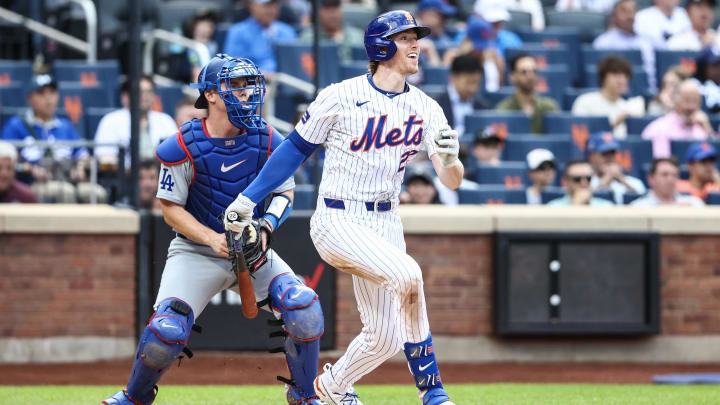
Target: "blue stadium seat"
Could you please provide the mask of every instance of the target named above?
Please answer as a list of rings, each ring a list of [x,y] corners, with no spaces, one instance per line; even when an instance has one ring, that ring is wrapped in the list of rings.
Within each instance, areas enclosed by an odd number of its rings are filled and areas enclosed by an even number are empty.
[[[525,43],[531,43],[540,44],[546,48],[556,48],[560,46],[565,46],[569,51],[570,58],[567,62],[571,76],[567,82],[574,83],[579,77],[579,73],[578,66],[580,66],[580,35],[579,30],[573,27],[549,27],[542,31],[534,31],[530,28],[519,30],[517,33]]]
[[[367,62],[354,61],[349,63],[342,63],[340,66],[340,80],[343,80],[358,76],[368,72]]]
[[[367,53],[365,47],[361,45],[356,45],[358,46],[352,46],[351,51],[351,53],[353,61],[363,62],[367,65],[368,58]]]
[[[504,186],[494,185],[482,185],[477,189],[470,190],[464,189],[458,189],[459,204],[526,204],[526,193],[524,188],[509,189]]]
[[[621,49],[596,49],[591,45],[584,45],[581,47],[582,63],[585,66],[592,65],[596,67],[598,63],[606,54],[615,54],[624,57],[632,66],[642,66],[643,64],[642,54],[639,50]]]
[[[114,108],[100,107],[90,107],[85,110],[86,132],[87,139],[93,140],[95,138],[95,134],[100,121],[105,115],[115,110]]]
[[[574,27],[579,29],[581,41],[585,43],[590,43],[597,36],[606,30],[608,16],[604,13],[585,11],[558,11],[552,10],[546,12],[546,27]]]
[[[546,204],[550,201],[564,196],[566,193],[565,189],[561,187],[550,186],[542,190],[541,194],[541,198],[542,204]]]
[[[495,92],[491,92],[483,93],[483,98],[487,101],[490,108],[494,108],[497,104],[507,97],[511,96],[515,90],[513,86],[504,86]]]
[[[447,85],[449,81],[449,68],[444,66],[426,66],[421,69],[423,77],[422,83],[427,84],[432,84]]]
[[[563,101],[563,97],[565,89],[569,88],[571,84],[571,76],[566,65],[551,65],[546,68],[542,69],[537,72],[538,80],[535,87],[538,94],[551,97],[556,101],[558,105],[562,105]]]
[[[677,158],[680,164],[686,163],[686,152],[690,145],[699,141],[689,140],[672,140],[671,143],[671,154]],[[707,141],[711,144],[717,149],[715,150],[720,150],[720,141]],[[718,161],[718,165],[720,165],[720,161]]]
[[[365,30],[369,22],[379,14],[379,12],[376,8],[368,6],[364,4],[343,3],[342,5],[343,23]]]
[[[164,112],[172,117],[174,116],[175,107],[179,101],[185,98],[182,85],[177,84],[170,86],[156,86],[156,92],[160,100],[159,99],[163,112]]]
[[[511,135],[505,141],[505,145],[503,153],[503,161],[525,161],[527,155],[531,150],[539,148],[544,148],[552,151],[558,163],[562,163],[566,162],[570,159],[571,137],[568,135],[545,135],[541,136],[535,135]]]
[[[324,87],[328,85],[339,81],[340,67],[338,53],[338,46],[334,43],[330,41],[323,41],[319,46],[319,58],[322,62],[317,68],[314,62],[311,45],[303,44],[289,43],[277,44],[276,51],[278,67],[278,72],[286,73],[305,81],[312,82],[316,73],[320,75],[320,86]]]
[[[528,12],[517,10],[508,10],[510,16],[510,20],[505,23],[505,29],[510,31],[525,30],[532,28],[532,15]],[[472,6],[474,2],[470,2],[470,5],[466,8],[472,11]]]
[[[299,184],[295,186],[294,193],[293,209],[297,210],[311,210],[315,209],[316,202],[315,197],[315,190],[313,184]]]
[[[499,166],[479,165],[476,168],[474,181],[480,184],[503,185],[509,188],[522,188],[527,182],[526,178],[527,166],[523,161],[516,162],[502,162]]]
[[[6,85],[0,87],[0,107],[4,108],[7,107],[27,107],[27,91],[25,88],[23,83],[17,82],[11,82]]]
[[[481,111],[473,113],[465,117],[465,130],[466,134],[472,134],[479,129],[481,130],[488,126],[495,126],[496,130],[501,134],[530,133],[530,119],[523,112],[515,111]]]
[[[82,60],[56,60],[53,65],[53,71],[55,78],[58,82],[77,82],[81,83],[87,87],[108,87],[114,91],[119,83],[119,65],[117,60],[102,60],[92,64]]]
[[[217,12],[221,12],[219,4],[215,2],[206,0],[200,3],[194,0],[172,0],[162,2],[162,6],[158,5],[159,10],[157,14],[157,18],[158,28],[164,29],[170,31],[176,31],[181,30],[184,22],[197,13],[199,7]]]
[[[649,88],[648,76],[646,71],[640,66],[633,66],[633,70],[629,85],[629,92],[628,96],[635,96],[639,95],[644,96],[650,96],[651,94]],[[600,87],[597,75],[597,65],[585,65],[584,87]]]
[[[642,177],[643,173],[642,168],[644,164],[651,162],[653,158],[652,151],[652,141],[638,138],[631,138],[623,140],[618,140],[621,149],[618,152],[617,159],[618,163],[622,166],[626,173],[645,181]]]
[[[573,134],[578,131],[585,131],[589,134],[601,131],[610,131],[610,125],[607,117],[577,116],[567,112],[555,112],[544,115],[544,132],[556,134]]]
[[[29,82],[32,76],[32,61],[0,60],[0,87],[12,83],[16,82],[21,84]]]
[[[658,87],[662,82],[662,78],[667,69],[675,65],[681,65],[689,72],[694,73],[696,68],[695,58],[699,53],[699,51],[680,51],[660,50],[656,50],[655,54],[656,64],[656,72]]]
[[[611,203],[615,204],[615,202],[613,194],[611,191],[596,191],[594,192],[593,193],[593,197],[596,198],[604,199],[611,202]]]
[[[656,115],[646,115],[642,117],[628,117],[626,120],[627,131],[628,135],[641,135],[645,127],[651,122],[660,117]]]
[[[64,108],[60,108],[55,112],[58,117],[66,118],[71,121],[75,130],[81,139],[88,139],[87,129],[86,118],[85,114],[77,116],[70,116]]]
[[[635,200],[643,196],[643,195],[632,192],[627,192],[623,194],[623,205],[628,205],[634,201]]]
[[[535,57],[537,63],[538,69],[544,69],[551,65],[559,65],[566,66],[571,73],[573,72],[573,66],[568,63],[572,60],[571,53],[568,47],[563,44],[553,48],[545,48],[542,43],[527,43],[518,48],[508,48],[506,51],[506,60],[511,61],[518,53],[527,53]],[[509,73],[511,69],[509,62],[506,67],[506,69]]]
[[[716,192],[712,192],[708,194],[706,204],[711,205],[720,205],[720,193]]]
[[[87,87],[78,82],[58,82],[58,88],[60,96],[60,106],[67,109],[69,113],[72,108],[68,106],[67,102],[73,102],[77,103],[77,100],[81,100],[81,107],[85,108],[90,107],[114,107],[116,104],[114,89],[107,87]]]

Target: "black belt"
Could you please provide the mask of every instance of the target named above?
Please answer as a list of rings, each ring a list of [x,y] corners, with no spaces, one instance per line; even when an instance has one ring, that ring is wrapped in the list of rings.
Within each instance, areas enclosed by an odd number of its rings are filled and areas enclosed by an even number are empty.
[[[392,210],[393,206],[392,201],[388,200],[381,200],[373,202],[364,202],[365,206],[368,211],[372,211],[383,212]],[[324,198],[324,202],[327,208],[339,209],[344,210],[345,208],[345,203],[343,200],[337,199]]]

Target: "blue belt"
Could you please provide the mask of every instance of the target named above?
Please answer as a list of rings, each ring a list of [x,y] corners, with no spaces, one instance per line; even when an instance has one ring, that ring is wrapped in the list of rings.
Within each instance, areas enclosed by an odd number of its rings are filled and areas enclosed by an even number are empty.
[[[380,200],[382,201],[370,202],[366,202],[364,203],[368,211],[374,211],[381,212],[390,211],[393,207],[392,201],[388,200]],[[345,208],[345,204],[343,200],[337,199],[324,198],[324,202],[327,208],[339,209],[344,210]]]

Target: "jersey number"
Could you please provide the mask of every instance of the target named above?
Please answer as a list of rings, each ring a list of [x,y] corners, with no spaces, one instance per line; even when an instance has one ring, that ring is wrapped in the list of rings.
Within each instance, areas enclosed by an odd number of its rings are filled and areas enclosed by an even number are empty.
[[[172,188],[174,187],[174,183],[172,181],[172,175],[168,173],[168,169],[167,168],[163,168],[163,173],[161,182],[160,182],[162,191],[163,190],[167,190],[169,192],[173,192]]]
[[[414,155],[418,153],[418,151],[416,150],[408,150],[401,155],[401,158],[399,168],[397,172],[400,172],[404,170],[410,158]]]

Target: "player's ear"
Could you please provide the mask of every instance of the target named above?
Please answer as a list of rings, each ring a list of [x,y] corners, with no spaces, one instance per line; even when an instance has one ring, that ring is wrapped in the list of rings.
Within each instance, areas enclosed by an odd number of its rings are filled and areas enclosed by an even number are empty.
[[[217,102],[217,98],[218,94],[216,91],[208,90],[204,90],[204,95],[208,103],[209,104],[213,104]]]

